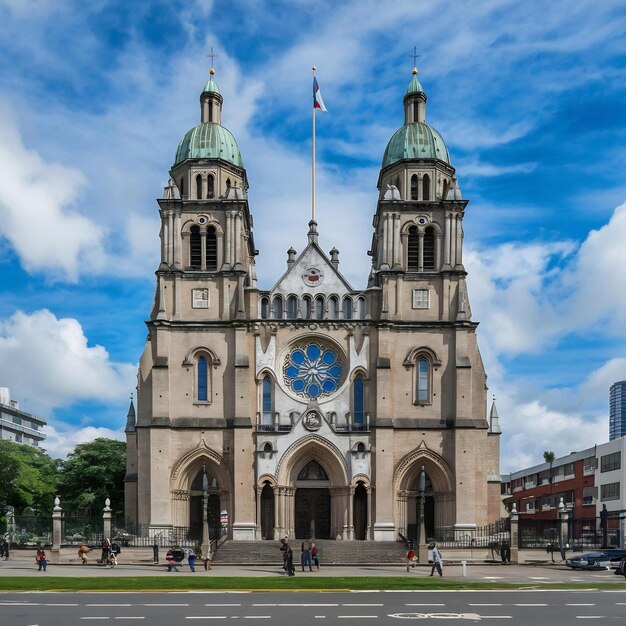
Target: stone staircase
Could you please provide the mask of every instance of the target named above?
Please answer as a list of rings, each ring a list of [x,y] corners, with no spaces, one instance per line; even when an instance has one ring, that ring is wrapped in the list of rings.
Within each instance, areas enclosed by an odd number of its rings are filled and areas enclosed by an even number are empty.
[[[320,566],[333,564],[350,565],[381,564],[402,565],[405,561],[407,549],[403,542],[346,541],[325,540],[315,540]],[[230,540],[224,542],[218,549],[212,562],[216,565],[270,565],[280,567],[282,563],[282,554],[279,541],[234,541]],[[294,554],[294,563],[297,568],[300,564],[301,550],[301,540],[293,540],[292,547]]]

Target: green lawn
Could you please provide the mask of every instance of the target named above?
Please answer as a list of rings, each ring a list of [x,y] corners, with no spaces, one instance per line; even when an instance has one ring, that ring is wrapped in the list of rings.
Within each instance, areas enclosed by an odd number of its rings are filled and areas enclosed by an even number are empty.
[[[309,591],[376,590],[404,590],[408,589],[421,590],[435,589],[446,590],[515,589],[600,589],[605,590],[624,589],[623,582],[609,583],[577,584],[557,583],[524,584],[477,582],[473,583],[454,580],[410,577],[297,577],[293,578],[283,577],[187,577],[165,579],[161,577],[84,577],[76,578],[39,576],[41,577],[0,577],[0,591],[172,591],[195,590],[236,590],[267,591],[298,590]]]

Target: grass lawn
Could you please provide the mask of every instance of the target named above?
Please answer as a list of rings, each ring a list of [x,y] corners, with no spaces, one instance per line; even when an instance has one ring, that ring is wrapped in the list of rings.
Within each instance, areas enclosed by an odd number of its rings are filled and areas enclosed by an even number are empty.
[[[91,577],[4,577],[0,578],[0,591],[161,591],[216,590],[275,591],[291,590],[312,591],[374,590],[427,590],[431,589],[446,590],[517,589],[573,589],[624,590],[623,582],[583,584],[551,583],[524,584],[481,582],[472,583],[455,580],[408,577],[297,577],[293,578],[283,577],[270,578],[264,577],[190,577],[165,579],[161,577],[117,577],[113,578]]]

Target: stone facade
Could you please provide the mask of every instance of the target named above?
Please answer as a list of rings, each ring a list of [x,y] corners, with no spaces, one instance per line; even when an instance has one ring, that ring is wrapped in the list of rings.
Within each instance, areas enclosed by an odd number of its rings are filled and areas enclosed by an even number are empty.
[[[428,537],[493,521],[500,516],[499,431],[495,406],[489,420],[486,414],[486,377],[480,355],[465,282],[462,221],[466,207],[441,137],[425,123],[425,95],[415,76],[405,97],[405,125],[390,141],[381,170],[371,252],[372,265],[366,288],[355,290],[341,274],[337,249],[325,254],[318,245],[317,223],[310,221],[304,251],[288,250],[286,272],[269,291],[257,286],[252,219],[247,199],[247,176],[233,138],[221,125],[222,99],[212,76],[201,96],[202,123],[184,136],[159,207],[161,219],[161,260],[147,342],[138,368],[137,415],[129,414],[127,436],[126,518],[155,530],[183,526],[196,533],[207,500],[209,523],[234,539],[274,539],[283,536],[379,540],[415,535],[419,472],[426,472],[425,524]]]

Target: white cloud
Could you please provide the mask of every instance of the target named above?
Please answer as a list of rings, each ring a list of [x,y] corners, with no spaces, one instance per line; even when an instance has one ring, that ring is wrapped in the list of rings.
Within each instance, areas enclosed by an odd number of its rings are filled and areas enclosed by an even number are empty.
[[[537,162],[528,162],[510,165],[497,165],[483,161],[477,158],[471,158],[467,159],[459,159],[454,165],[462,175],[468,177],[491,177],[517,173],[524,174],[534,171],[539,165]]]
[[[116,363],[111,361],[105,348],[98,345],[90,347],[79,321],[71,318],[58,319],[49,310],[40,310],[29,314],[19,311],[8,319],[0,321],[0,370],[2,374],[2,386],[10,387],[14,398],[28,398],[28,410],[36,414],[47,415],[53,408],[68,406],[78,401],[90,400],[100,403],[113,403],[121,401],[136,385],[136,365],[128,363]]]
[[[54,426],[49,424],[44,428],[44,432],[48,437],[40,444],[52,458],[66,458],[69,453],[73,451],[78,444],[90,442],[97,438],[105,438],[125,441],[125,436],[123,430],[113,430],[108,428],[89,426],[80,428],[57,422]]]
[[[46,162],[36,152],[26,149],[5,107],[0,108],[0,168],[3,173],[4,182],[0,188],[0,234],[7,238],[19,255],[24,267],[29,271],[48,270],[60,277],[76,280],[83,267],[97,267],[102,259],[102,229],[91,220],[70,208],[86,179],[80,172],[55,163]]]

